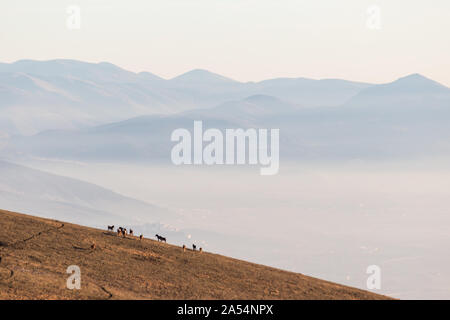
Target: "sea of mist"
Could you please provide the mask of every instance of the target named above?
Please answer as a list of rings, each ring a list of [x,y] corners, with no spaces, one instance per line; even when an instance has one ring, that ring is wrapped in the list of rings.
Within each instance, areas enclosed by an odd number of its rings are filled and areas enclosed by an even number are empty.
[[[367,267],[374,264],[381,268],[381,290],[374,291],[403,299],[447,299],[450,295],[450,228],[450,167],[447,159],[423,159],[411,161],[369,163],[356,161],[337,164],[281,163],[279,174],[272,176],[260,176],[258,166],[154,166],[146,165],[35,160],[23,162],[27,166],[97,184],[119,193],[169,209],[179,214],[179,218],[171,223],[179,230],[184,230],[186,244],[199,243],[208,251],[281,268],[356,287],[366,289]]]

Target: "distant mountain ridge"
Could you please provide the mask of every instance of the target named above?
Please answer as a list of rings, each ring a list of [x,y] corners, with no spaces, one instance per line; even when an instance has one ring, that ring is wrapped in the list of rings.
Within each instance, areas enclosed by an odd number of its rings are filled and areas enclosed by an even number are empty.
[[[172,81],[170,82],[187,83],[205,82],[212,83],[237,83],[238,81],[233,80],[229,78],[211,72],[207,70],[201,69],[195,69],[190,71],[189,71],[173,78],[168,81]]]
[[[108,63],[95,64],[69,60],[59,60],[40,62],[26,60],[10,64],[0,64],[0,154],[7,159],[29,155],[61,159],[128,161],[169,161],[171,132],[178,127],[191,128],[194,120],[204,120],[204,126],[222,129],[252,127],[281,128],[281,158],[319,160],[399,157],[409,157],[424,154],[450,154],[450,134],[447,120],[450,116],[450,89],[419,74],[412,74],[389,83],[375,85],[335,79],[314,80],[302,78],[282,78],[246,83],[239,82],[198,68],[167,81],[150,73],[132,73]],[[23,133],[33,136],[21,137]],[[81,79],[87,69],[86,77]]]
[[[390,83],[371,86],[362,90],[348,101],[344,104],[347,106],[356,106],[370,108],[375,107],[388,108],[405,106],[410,107],[421,107],[426,106],[435,107],[439,106],[444,107],[450,107],[450,88],[430,79],[418,74],[412,74],[398,79]]]
[[[282,160],[301,161],[315,161],[395,159],[435,155],[450,156],[450,127],[447,122],[450,117],[450,89],[424,77],[417,75],[411,75],[388,84],[376,85],[363,89],[347,102],[339,106],[327,107],[302,108],[274,96],[258,94],[241,99],[230,100],[214,107],[192,110],[170,115],[147,115],[113,123],[79,130],[48,132],[29,137],[11,139],[9,144],[3,150],[10,155],[30,154],[46,158],[105,161],[169,162],[172,145],[170,141],[171,132],[178,128],[192,129],[193,120],[202,120],[205,128],[276,128],[280,129],[280,156]]]
[[[363,89],[372,85],[342,80],[278,79],[246,83],[233,80],[206,70],[198,69],[192,70],[171,79],[165,79],[148,72],[133,73],[107,62],[91,63],[74,60],[61,59],[45,61],[23,60],[12,63],[0,63],[0,131],[10,134],[31,134],[50,129],[80,128],[123,120],[141,115],[160,114],[167,115],[194,109],[209,108],[234,100],[241,100],[252,95],[269,95],[285,101],[296,106],[310,107],[326,105],[340,105]]]

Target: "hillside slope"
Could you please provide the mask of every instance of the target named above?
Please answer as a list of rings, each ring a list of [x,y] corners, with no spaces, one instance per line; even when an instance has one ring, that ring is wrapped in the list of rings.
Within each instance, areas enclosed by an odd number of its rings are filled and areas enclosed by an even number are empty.
[[[2,209],[24,212],[42,217],[58,219],[84,225],[88,225],[96,227],[120,222],[128,225],[133,224],[152,223],[162,222],[167,223],[172,219],[177,218],[176,214],[158,206],[127,197],[97,185],[84,181],[63,176],[0,160],[0,201]]]
[[[210,253],[187,250],[183,252],[182,248],[148,239],[141,241],[135,237],[118,237],[116,233],[0,210],[0,223],[1,227],[0,240],[0,299],[386,299],[387,297],[297,274],[234,259]],[[69,265],[78,265],[81,271],[81,290],[70,290],[66,288],[66,281],[69,276],[65,271]],[[96,249],[91,249],[92,243],[96,243]]]

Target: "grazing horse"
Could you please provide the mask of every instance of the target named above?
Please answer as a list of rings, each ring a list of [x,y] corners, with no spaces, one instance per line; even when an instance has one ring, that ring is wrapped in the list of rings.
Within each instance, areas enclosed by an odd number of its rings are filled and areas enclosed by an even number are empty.
[[[157,234],[155,236],[157,237],[158,241],[165,242],[166,242],[166,238],[161,236]]]
[[[121,236],[126,237],[126,233],[127,233],[125,228],[121,227],[120,226],[117,230],[118,237],[119,236],[123,235]]]
[[[196,245],[194,244],[191,246],[193,247],[193,251],[196,251]]]
[[[108,224],[107,229],[108,227],[108,231],[113,231],[114,229],[114,225],[110,226]]]

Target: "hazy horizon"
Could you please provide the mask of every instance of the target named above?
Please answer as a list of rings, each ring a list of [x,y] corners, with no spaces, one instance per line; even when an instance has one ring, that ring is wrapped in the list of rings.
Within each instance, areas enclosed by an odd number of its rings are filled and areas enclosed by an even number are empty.
[[[46,0],[38,2],[13,1],[4,4],[0,21],[1,61],[11,62],[27,58],[46,60],[57,58],[74,59],[96,62],[107,61],[136,72],[148,70],[165,78],[171,78],[192,69],[205,69],[241,81],[257,81],[270,78],[300,76],[314,79],[339,78],[372,83],[382,83],[409,74],[413,70],[450,87],[449,43],[440,36],[450,29],[450,22],[447,16],[450,9],[450,2],[443,0],[433,1],[433,7],[422,1],[350,0],[344,4],[329,0],[318,2],[294,0],[278,2],[268,0],[222,1],[216,0],[178,1],[135,1],[132,7],[119,1],[67,1]],[[71,30],[66,27],[67,9],[71,4],[80,7],[80,29]]]

